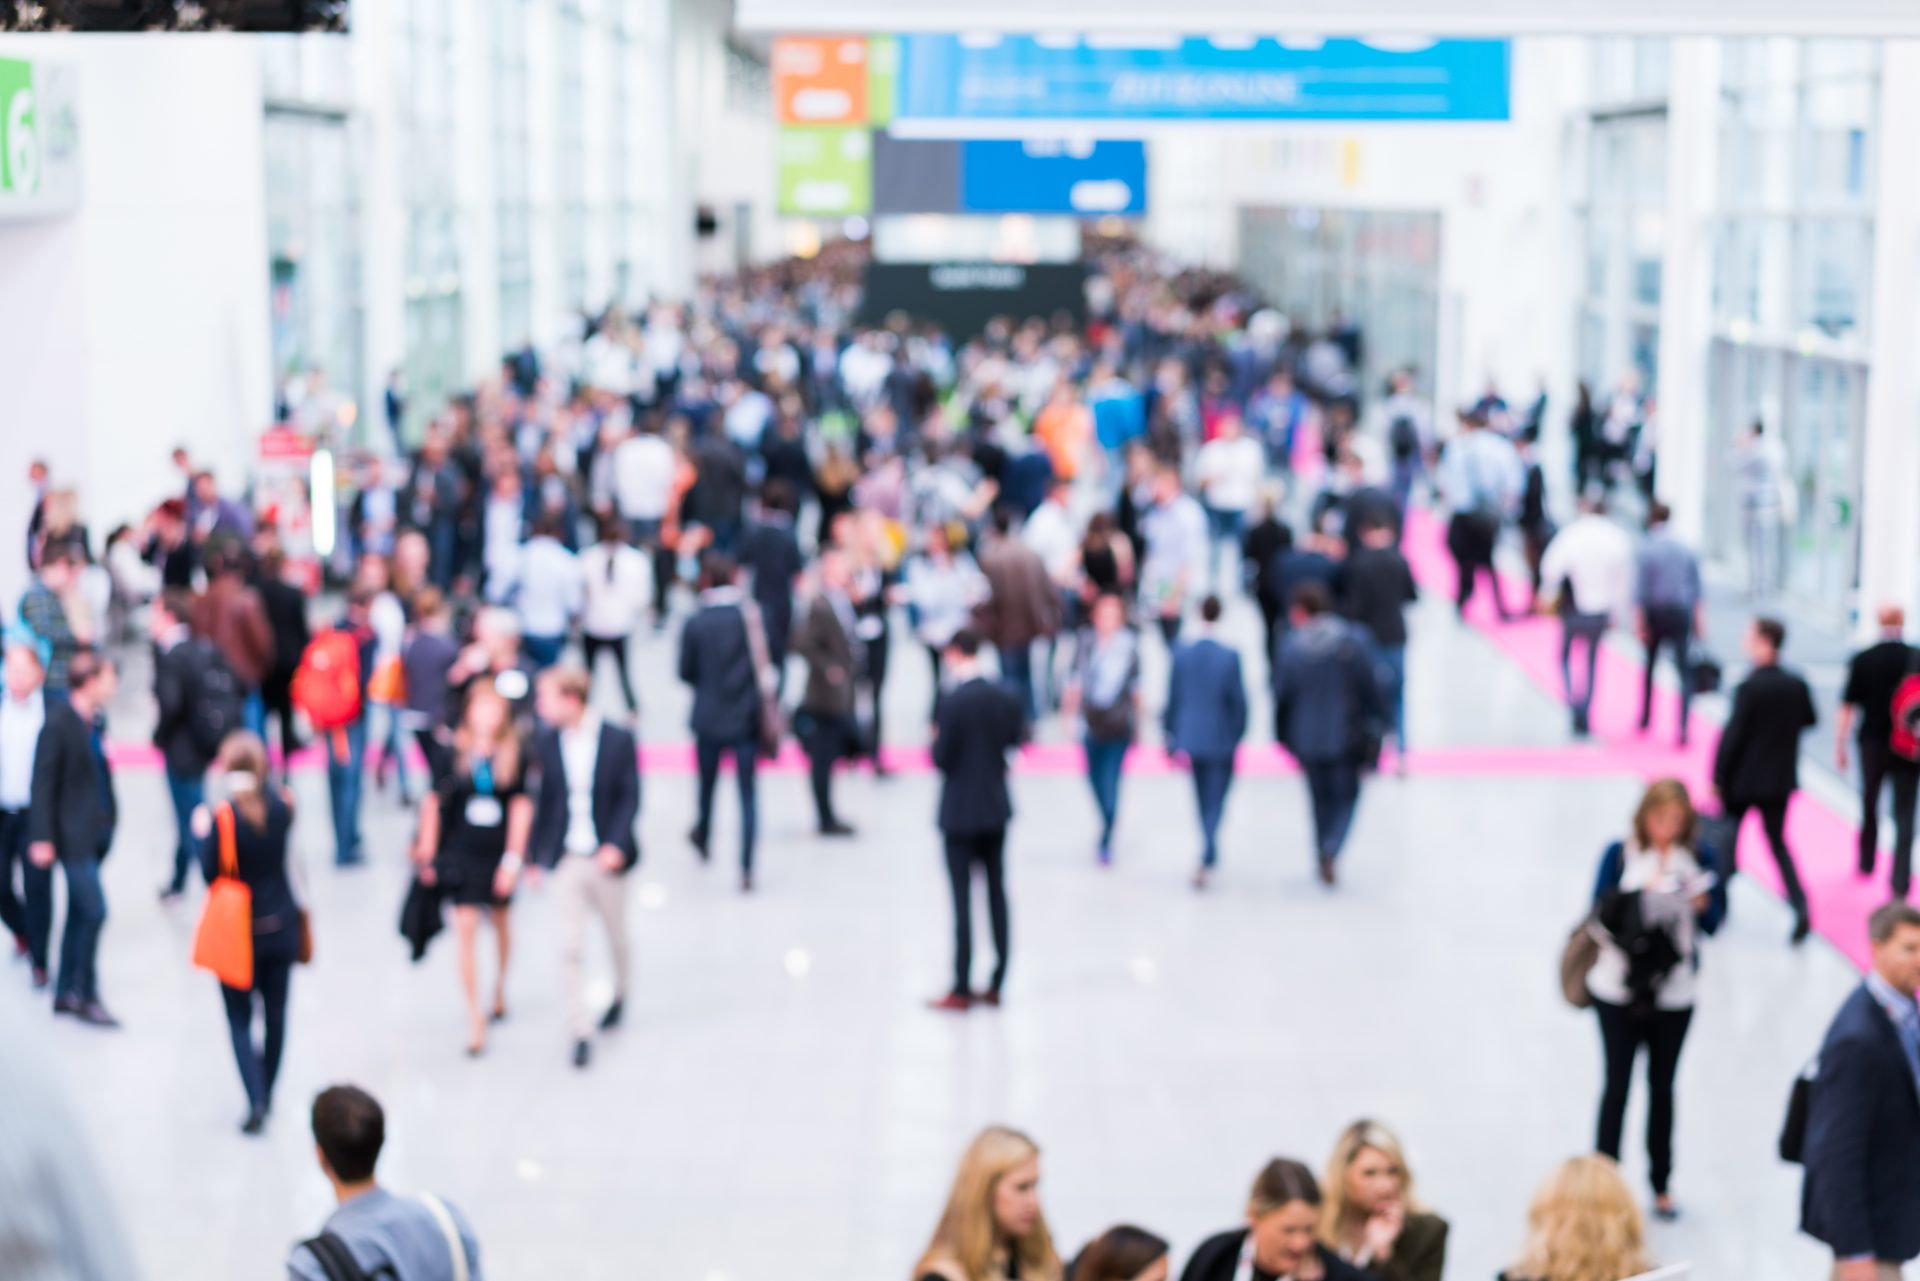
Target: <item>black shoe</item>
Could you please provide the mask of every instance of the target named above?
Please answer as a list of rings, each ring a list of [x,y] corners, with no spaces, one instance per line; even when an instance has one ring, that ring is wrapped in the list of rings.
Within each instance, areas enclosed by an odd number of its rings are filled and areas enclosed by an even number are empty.
[[[606,1031],[615,1029],[621,1024],[623,1013],[623,1002],[622,998],[616,998],[607,1009],[598,1024],[600,1030]]]
[[[819,829],[819,835],[826,837],[852,837],[855,833],[855,829],[848,825],[837,820],[831,820],[821,825]]]
[[[79,1015],[84,1005],[79,999],[66,996],[58,996],[53,1002],[53,1012],[57,1015]]]
[[[81,1022],[87,1025],[104,1029],[116,1029],[121,1026],[97,999],[83,1003],[78,1009],[67,1011]]]
[[[1810,917],[1803,911],[1797,916],[1794,928],[1790,936],[1790,944],[1794,946],[1800,946],[1811,935],[1811,928]]]
[[[710,858],[707,834],[696,827],[689,834],[689,840],[701,862],[706,863]]]
[[[591,1056],[591,1046],[587,1040],[582,1039],[575,1043],[572,1058],[573,1065],[578,1069],[584,1069],[589,1065]]]
[[[185,885],[177,882],[163,887],[159,892],[159,899],[163,904],[173,902],[181,898],[185,892]]]
[[[241,1133],[248,1136],[257,1136],[263,1132],[266,1124],[267,1114],[265,1108],[255,1108],[250,1111],[241,1128]]]

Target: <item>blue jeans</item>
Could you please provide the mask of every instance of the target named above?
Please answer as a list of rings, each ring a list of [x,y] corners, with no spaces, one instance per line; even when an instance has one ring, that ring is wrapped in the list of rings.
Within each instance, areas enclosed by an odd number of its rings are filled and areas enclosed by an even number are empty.
[[[381,741],[382,758],[380,767],[383,772],[390,765],[393,770],[400,794],[404,798],[410,798],[406,753],[411,736],[405,732],[402,723],[402,709],[396,705],[374,704],[381,711],[384,732]]]
[[[733,756],[741,809],[741,869],[744,876],[752,872],[757,822],[756,770],[759,750],[757,738],[751,735],[738,741],[700,737],[695,741],[698,772],[698,815],[695,831],[703,845],[711,829],[711,819],[722,756],[729,753]]]
[[[1010,646],[998,651],[1003,681],[1019,700],[1024,715],[1030,721],[1038,718],[1038,706],[1033,673],[1032,648],[1030,644]]]
[[[1306,761],[1301,763],[1309,789],[1315,832],[1316,851],[1321,857],[1333,859],[1338,857],[1348,837],[1358,801],[1360,782],[1358,766],[1350,760]]]
[[[266,732],[266,709],[263,697],[258,689],[248,690],[243,702],[242,717],[244,729],[265,741]]]
[[[170,889],[177,892],[184,891],[198,842],[191,832],[190,821],[194,810],[205,802],[205,775],[177,775],[168,769],[166,777],[177,825],[177,840]]]
[[[1422,472],[1422,462],[1417,454],[1405,459],[1395,458],[1391,464],[1390,491],[1403,514],[1409,510],[1414,487]]]
[[[91,853],[61,860],[67,884],[67,914],[62,941],[59,972],[55,990],[56,998],[85,1003],[98,1000],[96,961],[98,942],[107,914],[98,858]]]
[[[1237,562],[1244,540],[1245,512],[1221,509],[1208,506],[1206,510],[1209,528],[1208,576],[1210,584],[1217,589],[1219,583],[1218,564],[1221,547],[1225,545],[1228,549],[1230,563]]]
[[[1376,646],[1374,654],[1376,674],[1382,696],[1388,707],[1397,752],[1403,759],[1407,750],[1404,697],[1406,655],[1404,646]]]
[[[329,795],[336,842],[336,864],[344,866],[362,862],[360,830],[361,799],[364,785],[364,760],[367,742],[366,722],[364,718],[343,729],[347,749],[345,762],[339,759],[330,733],[321,736],[327,750]]]
[[[1123,766],[1129,743],[1125,740],[1101,741],[1088,736],[1084,742],[1088,777],[1102,820],[1100,846],[1103,850],[1110,847],[1117,815]]]
[[[1217,832],[1223,817],[1227,795],[1233,779],[1235,763],[1231,756],[1216,758],[1194,758],[1190,760],[1203,839],[1202,867],[1210,869],[1217,863]]]
[[[522,650],[530,665],[537,671],[543,671],[557,663],[565,646],[566,636],[538,636],[529,634],[522,637]]]
[[[1598,651],[1608,624],[1607,615],[1569,614],[1562,618],[1561,662],[1566,701],[1569,708],[1582,725],[1588,720],[1593,699]],[[1587,645],[1585,683],[1577,696],[1574,689],[1572,653],[1576,639]]]

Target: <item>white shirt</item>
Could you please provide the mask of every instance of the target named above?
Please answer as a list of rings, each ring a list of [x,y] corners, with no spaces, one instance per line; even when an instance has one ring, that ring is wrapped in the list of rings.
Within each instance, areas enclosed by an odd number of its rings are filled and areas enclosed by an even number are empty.
[[[1195,474],[1207,504],[1218,510],[1243,513],[1251,508],[1257,500],[1267,473],[1266,450],[1252,437],[1243,435],[1231,440],[1218,439],[1205,444],[1197,453]]]
[[[45,722],[44,694],[37,690],[24,700],[16,700],[10,695],[0,695],[0,810],[25,811],[30,807],[35,759],[40,735]]]
[[[1633,604],[1635,555],[1632,542],[1626,531],[1603,515],[1584,514],[1560,530],[1548,545],[1541,561],[1541,576],[1549,591],[1557,591],[1564,580],[1571,583],[1574,606],[1580,614],[1618,617]]]
[[[593,855],[600,845],[593,817],[592,797],[602,725],[597,714],[588,711],[574,729],[561,731],[558,736],[568,795],[568,815],[564,846],[568,854]]]
[[[1208,546],[1208,529],[1204,511],[1192,497],[1183,492],[1168,503],[1157,504],[1143,516],[1141,523],[1145,552],[1140,571],[1142,600],[1158,607],[1179,585],[1184,587],[1183,600],[1190,600],[1205,571]]]
[[[1642,891],[1654,894],[1679,895],[1703,874],[1691,851],[1676,845],[1669,850],[1663,866],[1662,856],[1630,839],[1623,848],[1621,879],[1617,888],[1622,892]],[[1697,978],[1697,939],[1694,913],[1689,901],[1680,913],[1680,927],[1675,941],[1683,958],[1671,969],[1655,995],[1656,1008],[1663,1010],[1686,1010],[1694,1007]],[[1595,999],[1619,1006],[1630,1002],[1627,955],[1602,933],[1600,953],[1588,976],[1588,990]]]
[[[581,612],[584,594],[583,576],[577,557],[553,538],[539,537],[529,541],[521,553],[517,603],[524,633],[531,636],[552,637],[566,635],[574,617]]]
[[[658,520],[664,517],[671,495],[675,461],[671,444],[657,434],[640,433],[622,442],[613,452],[613,494],[622,517],[628,520]]]
[[[622,544],[596,543],[580,553],[579,560],[585,595],[582,629],[587,635],[604,639],[624,639],[636,628],[652,596],[653,577],[650,559],[633,547]]]
[[[772,400],[762,392],[748,388],[726,411],[724,421],[726,434],[744,448],[750,450],[757,448],[764,432],[774,416],[775,408]]]
[[[376,596],[369,607],[368,623],[376,639],[375,663],[380,663],[399,656],[404,646],[407,621],[404,607],[395,593],[384,590]]]
[[[1021,541],[1041,559],[1050,577],[1059,583],[1072,575],[1079,552],[1079,535],[1072,516],[1061,504],[1048,500],[1039,505],[1025,523],[1021,532]]]

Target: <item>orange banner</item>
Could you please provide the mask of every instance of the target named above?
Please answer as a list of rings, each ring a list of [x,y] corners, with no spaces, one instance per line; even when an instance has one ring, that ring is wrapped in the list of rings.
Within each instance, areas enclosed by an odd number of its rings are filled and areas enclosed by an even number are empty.
[[[783,37],[773,41],[771,62],[778,121],[782,124],[823,125],[848,125],[868,123],[867,89],[868,69],[866,38],[857,36],[831,36],[827,37]]]

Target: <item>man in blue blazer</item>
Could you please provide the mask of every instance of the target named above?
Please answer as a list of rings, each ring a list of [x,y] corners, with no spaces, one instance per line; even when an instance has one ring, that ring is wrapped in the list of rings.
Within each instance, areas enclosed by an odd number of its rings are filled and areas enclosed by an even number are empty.
[[[1216,638],[1215,630],[1223,608],[1217,596],[1208,596],[1202,604],[1197,634],[1178,648],[1171,669],[1163,719],[1167,751],[1186,756],[1193,777],[1203,841],[1202,859],[1192,881],[1196,889],[1204,889],[1217,859],[1217,834],[1234,772],[1235,752],[1248,727],[1248,702],[1239,654]]]
[[[1801,1230],[1830,1246],[1836,1256],[1835,1281],[1899,1281],[1901,1265],[1920,1255],[1920,1004],[1920,909],[1899,900],[1878,909],[1868,921],[1874,966],[1840,1010],[1823,1042],[1811,1095],[1803,1154],[1805,1173]]]

